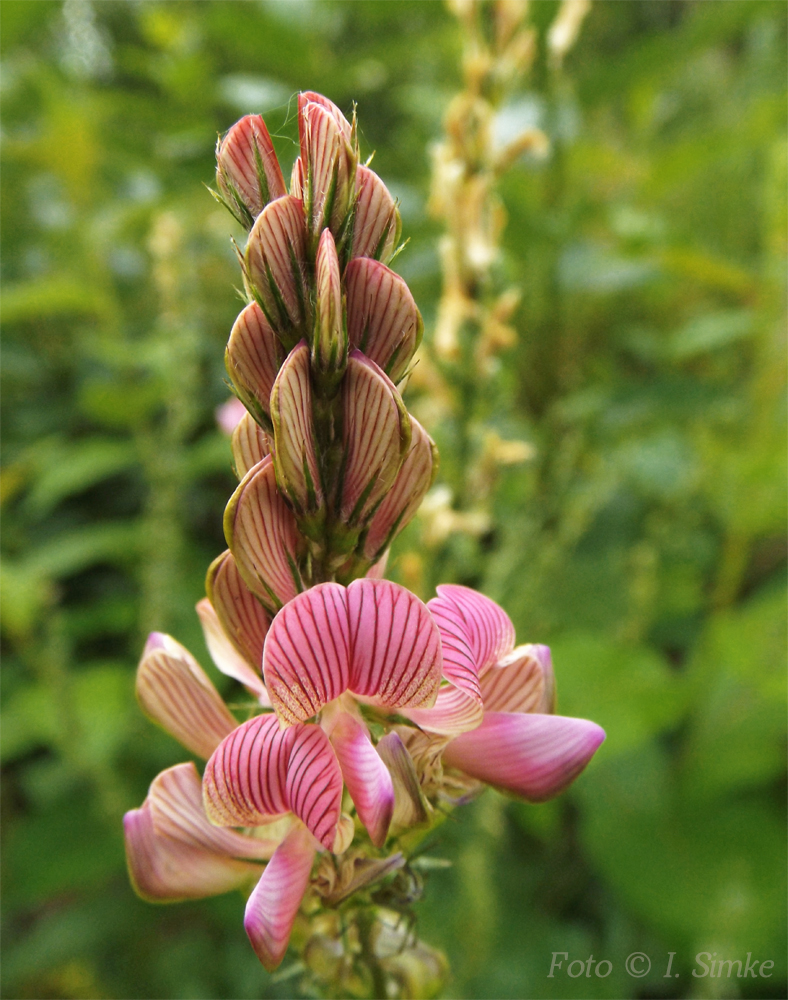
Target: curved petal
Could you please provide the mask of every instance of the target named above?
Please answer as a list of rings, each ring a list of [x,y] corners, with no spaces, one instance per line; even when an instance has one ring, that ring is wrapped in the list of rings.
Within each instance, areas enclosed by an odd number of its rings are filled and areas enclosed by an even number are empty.
[[[347,589],[350,665],[349,689],[356,695],[390,708],[409,707],[430,707],[435,701],[441,676],[441,639],[436,625],[423,602],[403,587],[388,581],[365,578],[354,581]]]
[[[325,583],[313,587],[299,595],[284,607],[274,619],[266,639],[263,657],[263,669],[266,686],[275,709],[282,720],[289,723],[303,721],[313,716],[326,704],[347,690],[349,679],[348,628],[345,588],[335,583]]]
[[[438,597],[429,603],[433,614],[433,604],[440,607],[445,618],[453,617],[456,622],[463,627],[474,657],[479,678],[503,656],[512,650],[515,640],[514,627],[503,609],[486,596],[470,588],[458,585],[439,585],[437,589]]]
[[[253,670],[235,648],[226,634],[210,601],[205,597],[195,606],[200,619],[207,648],[218,669],[224,674],[238,681],[245,686],[258,698],[263,695],[267,696],[261,675]]]
[[[587,720],[551,715],[487,712],[480,727],[458,737],[447,746],[443,755],[445,765],[457,768],[472,777],[516,794],[530,801],[544,801],[562,792],[585,767],[605,737],[604,731],[596,724]]]
[[[299,155],[295,161],[291,172],[290,189],[290,194],[303,201],[303,196],[305,181],[304,175],[303,162]]]
[[[293,599],[302,587],[298,568],[298,552],[301,542],[294,516],[277,489],[273,459],[269,455],[257,466],[253,467],[241,482],[229,502],[224,515],[225,536],[239,571],[248,588],[260,599],[268,610],[274,613],[284,604]]]
[[[364,543],[364,554],[369,559],[374,559],[389,546],[396,534],[408,524],[418,509],[437,472],[438,456],[434,443],[414,417],[410,416],[412,432],[411,445],[390,489],[371,519]]]
[[[347,524],[364,523],[392,485],[410,445],[411,437],[410,418],[394,385],[381,369],[357,350],[350,355],[346,374],[342,384],[343,404],[343,433],[345,453],[340,509],[340,519]]]
[[[236,474],[239,479],[243,478],[251,468],[258,464],[265,457],[271,453],[272,447],[272,440],[269,434],[259,426],[250,413],[245,412],[233,431],[231,439],[231,448]]]
[[[476,706],[476,725],[481,721],[482,700],[478,676],[476,652],[471,644],[472,640],[464,621],[453,604],[439,597],[428,602],[427,608],[435,621],[441,636],[443,663],[442,671],[444,676],[469,702],[469,711],[472,703]],[[448,699],[449,705],[459,709],[463,698],[451,695]]]
[[[476,728],[480,725],[484,712],[481,697],[477,697],[467,691],[449,684],[441,687],[433,707],[426,709],[403,709],[401,713],[427,732],[453,737]]]
[[[216,852],[232,857],[252,859],[269,859],[281,841],[284,830],[271,829],[271,836],[250,836],[212,825],[207,818],[203,804],[202,783],[194,762],[173,766],[159,774],[151,784],[148,799],[151,816],[157,835],[185,843],[193,847]]]
[[[398,244],[401,233],[401,219],[395,203],[382,180],[369,167],[359,166],[356,172],[356,201],[353,232],[352,257],[370,257],[385,263],[390,260]]]
[[[299,124],[301,159],[305,169],[306,181],[304,193],[306,215],[310,231],[316,235],[328,225],[337,236],[350,207],[357,161],[353,143],[352,128],[336,106],[324,98],[317,100],[302,93],[299,97]]]
[[[244,267],[247,280],[257,301],[271,326],[289,348],[302,337],[309,334],[308,311],[308,292],[306,254],[306,233],[301,200],[290,196],[284,196],[266,206],[258,217],[250,233],[244,257]]]
[[[430,816],[431,808],[421,790],[414,762],[398,733],[393,731],[387,734],[378,741],[376,750],[391,774],[395,797],[395,805],[391,823],[393,827],[405,829],[426,822]]]
[[[156,833],[148,800],[140,808],[127,812],[124,817],[124,836],[129,876],[135,892],[148,902],[173,902],[222,894],[242,887],[258,876],[261,870],[261,866],[191,846]]]
[[[377,847],[382,847],[386,840],[393,813],[395,800],[392,778],[387,766],[375,750],[365,726],[346,712],[342,712],[330,734],[330,740],[339,761],[345,783],[356,808],[359,817],[369,833],[372,843]]]
[[[275,715],[261,715],[240,726],[219,746],[206,765],[203,781],[204,805],[210,820],[220,826],[256,826],[288,811],[299,817],[328,850],[333,845],[341,809],[342,777],[338,762],[326,735],[319,726],[297,724],[282,730]]]
[[[232,553],[226,550],[210,565],[206,579],[206,592],[224,631],[235,648],[244,658],[262,687],[262,681],[258,671],[262,671],[262,657],[264,642],[269,626],[269,618],[262,606],[243,581]]]
[[[276,375],[284,358],[284,352],[277,336],[257,302],[252,302],[238,316],[233,326],[225,353],[225,365],[231,382],[244,402],[258,414],[270,414],[270,396]]]
[[[323,496],[314,438],[309,346],[303,341],[291,351],[278,374],[271,393],[271,417],[274,431],[275,449],[274,461],[279,485],[289,498],[297,513],[313,512],[323,505]]]
[[[261,115],[246,115],[232,127],[224,138],[217,145],[217,184],[230,211],[248,230],[266,203],[286,194],[284,180],[269,133]]]
[[[554,707],[554,679],[549,647],[542,645],[527,644],[518,647],[502,659],[483,676],[480,687],[486,711],[551,714]]]
[[[244,926],[254,950],[264,967],[270,972],[278,967],[285,955],[293,923],[308,885],[315,854],[314,840],[303,826],[297,826],[279,846],[249,898],[246,906]]]
[[[238,725],[206,674],[189,652],[172,638],[158,633],[152,633],[138,668],[136,678],[136,694],[142,709],[146,715],[165,729],[190,751],[203,758],[209,757],[224,737]]]
[[[324,229],[319,241],[315,266],[316,288],[316,312],[315,333],[313,341],[312,358],[316,371],[322,374],[326,385],[335,388],[347,364],[348,346],[347,331],[343,311],[343,293],[337,249],[330,229]]]
[[[379,261],[360,256],[350,262],[345,273],[347,296],[347,314],[348,336],[352,347],[360,350],[373,361],[396,383],[404,376],[423,335],[423,323],[410,290],[402,278]]]

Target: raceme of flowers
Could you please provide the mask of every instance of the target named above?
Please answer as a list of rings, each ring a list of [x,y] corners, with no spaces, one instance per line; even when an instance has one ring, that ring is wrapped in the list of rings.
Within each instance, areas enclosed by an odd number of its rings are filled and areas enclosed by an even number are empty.
[[[422,334],[421,318],[405,282],[386,265],[396,251],[401,225],[395,202],[373,170],[359,163],[355,128],[329,100],[306,92],[298,102],[300,145],[288,192],[266,126],[260,116],[246,116],[218,144],[217,196],[250,232],[240,260],[249,301],[232,328],[226,354],[227,372],[244,409],[231,434],[232,455],[240,482],[225,511],[227,547],[207,571],[207,597],[196,605],[208,648],[218,669],[244,686],[251,699],[246,721],[238,722],[191,653],[168,635],[151,633],[139,665],[136,689],[142,709],[206,764],[202,779],[193,761],[170,768],[154,779],[144,804],[124,817],[131,882],[141,897],[159,902],[202,897],[239,889],[249,892],[244,928],[262,964],[271,971],[281,963],[300,907],[330,909],[385,879],[407,863],[397,840],[406,831],[427,830],[441,811],[489,784],[532,802],[558,795],[583,769],[605,736],[593,722],[554,715],[554,676],[547,646],[515,645],[513,626],[501,608],[476,591],[446,584],[428,604],[383,576],[390,541],[410,521],[434,478],[437,458],[433,442],[403,405],[400,391]]]

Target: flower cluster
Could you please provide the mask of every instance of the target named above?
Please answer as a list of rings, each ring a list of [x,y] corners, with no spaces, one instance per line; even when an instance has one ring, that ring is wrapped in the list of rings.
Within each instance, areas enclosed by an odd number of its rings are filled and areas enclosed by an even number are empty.
[[[388,266],[401,232],[396,204],[377,175],[359,163],[355,127],[324,97],[307,92],[299,97],[300,152],[287,193],[269,134],[259,115],[240,120],[218,146],[217,196],[250,231],[241,261],[249,301],[232,328],[226,355],[228,373],[244,411],[232,433],[232,453],[240,482],[224,514],[228,549],[209,567],[206,597],[196,607],[216,667],[245,686],[253,700],[248,719],[239,724],[191,653],[169,636],[154,632],[146,645],[136,679],[142,709],[206,764],[202,780],[193,762],[174,766],[155,778],[144,804],[124,818],[131,881],[142,897],[162,902],[248,888],[245,927],[256,953],[268,970],[281,963],[300,907],[324,916],[359,892],[363,894],[408,864],[397,839],[408,830],[430,828],[438,810],[460,801],[486,783],[535,802],[557,795],[583,769],[604,737],[598,725],[553,714],[554,684],[548,648],[515,645],[513,624],[489,598],[461,586],[443,586],[428,604],[383,576],[388,545],[414,514],[434,476],[437,458],[432,441],[405,408],[399,392],[422,333],[421,318],[406,285]],[[374,936],[359,918],[349,948],[394,980],[418,969],[440,979],[441,957],[394,926],[379,907]]]

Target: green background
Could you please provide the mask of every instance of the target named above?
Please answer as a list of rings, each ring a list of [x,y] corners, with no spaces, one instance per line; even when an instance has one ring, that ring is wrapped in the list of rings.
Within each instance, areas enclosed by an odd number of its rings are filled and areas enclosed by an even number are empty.
[[[433,852],[454,864],[431,875],[419,911],[421,936],[447,950],[453,970],[446,997],[785,997],[785,492],[786,8],[782,2],[596,2],[559,81],[545,71],[544,33],[558,5],[545,0],[531,6],[541,45],[533,74],[506,110],[511,122],[541,122],[554,144],[547,161],[520,161],[501,183],[509,219],[498,281],[520,285],[519,345],[506,354],[476,414],[505,437],[533,442],[537,457],[502,473],[494,493],[494,528],[479,541],[458,534],[437,550],[423,549],[418,521],[399,539],[392,564],[395,576],[418,549],[425,591],[442,578],[476,585],[502,603],[516,624],[519,639],[552,646],[562,713],[592,717],[609,737],[571,792],[546,806],[524,806],[488,793],[444,825]],[[244,938],[241,896],[156,908],[136,900],[126,880],[120,822],[159,770],[185,758],[182,749],[143,718],[132,696],[135,665],[148,629],[171,631],[209,665],[195,615],[207,563],[222,549],[221,512],[232,487],[228,445],[215,428],[213,409],[224,400],[222,349],[238,307],[231,221],[209,198],[215,137],[244,112],[265,112],[287,171],[295,155],[294,92],[316,88],[347,110],[357,101],[363,150],[400,201],[408,246],[395,265],[410,283],[431,336],[440,286],[436,223],[428,218],[429,151],[460,78],[457,23],[438,2],[22,2],[2,0],[3,317],[3,997],[279,997],[299,995],[298,977],[275,981],[263,971]],[[693,979],[694,954],[775,961],[770,979]],[[607,979],[547,975],[556,951],[613,963]],[[444,482],[462,481],[455,425],[445,419],[428,428],[442,448]],[[637,950],[652,956],[652,972],[639,980],[626,975],[624,959]]]

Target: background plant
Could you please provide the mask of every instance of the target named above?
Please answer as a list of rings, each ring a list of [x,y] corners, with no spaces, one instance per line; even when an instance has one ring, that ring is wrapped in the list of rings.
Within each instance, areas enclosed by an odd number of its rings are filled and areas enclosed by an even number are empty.
[[[689,979],[689,961],[698,949],[775,959],[774,979],[739,988],[746,997],[784,994],[784,565],[785,11],[775,2],[656,3],[596,3],[558,81],[550,69],[544,38],[558,5],[531,5],[538,44],[531,78],[503,110],[516,125],[539,125],[552,143],[549,159],[515,163],[500,185],[508,219],[499,274],[522,292],[516,345],[504,357],[491,390],[490,426],[504,439],[530,442],[534,459],[503,471],[491,503],[493,528],[476,541],[458,533],[426,558],[418,522],[399,540],[393,571],[426,596],[438,577],[478,586],[508,608],[520,637],[552,644],[564,714],[587,714],[609,731],[598,760],[565,800],[540,807],[511,805],[489,794],[444,828],[440,851],[455,867],[431,873],[421,932],[451,955],[455,996],[589,996],[588,980],[545,979],[552,950],[611,958],[615,972],[590,988],[605,996],[632,996],[622,961],[631,951],[678,952],[675,997],[717,985]],[[293,983],[267,979],[237,933],[236,898],[151,911],[127,887],[117,820],[172,758],[174,744],[139,717],[131,692],[140,639],[153,623],[202,649],[192,606],[202,594],[203,566],[222,549],[220,512],[232,484],[227,443],[214,428],[213,407],[225,399],[221,351],[237,307],[226,218],[200,187],[211,180],[215,134],[244,111],[279,115],[277,146],[286,164],[295,156],[291,93],[309,85],[346,108],[357,99],[376,167],[399,197],[410,244],[397,261],[424,315],[428,341],[437,323],[439,224],[426,216],[430,147],[459,83],[459,27],[438,3],[15,3],[3,3],[4,115],[4,515],[3,624],[4,996],[292,996]],[[450,479],[454,444],[450,426],[430,422]],[[665,994],[657,964],[638,995]]]

